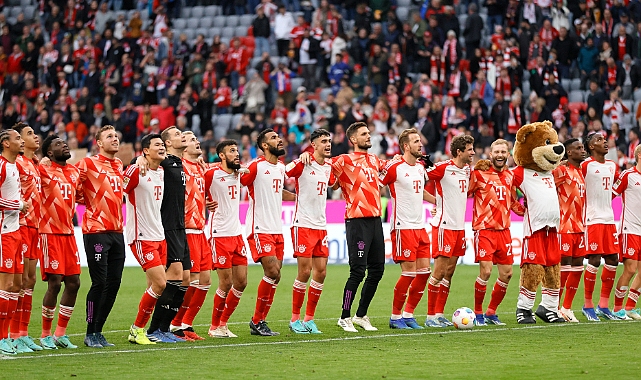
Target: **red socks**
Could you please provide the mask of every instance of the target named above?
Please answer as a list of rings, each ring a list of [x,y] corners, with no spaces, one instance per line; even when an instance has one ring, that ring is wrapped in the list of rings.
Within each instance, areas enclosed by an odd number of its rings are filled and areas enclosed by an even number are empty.
[[[622,309],[623,307],[623,301],[625,297],[628,290],[628,286],[623,286],[621,287],[617,287],[615,290],[615,294],[614,307],[613,311],[616,312]]]
[[[474,286],[474,297],[475,301],[474,306],[474,314],[483,314],[483,303],[486,292],[487,285],[487,281],[477,277]]]
[[[427,282],[430,277],[430,268],[421,268],[417,270],[416,276],[413,280],[409,288],[408,293],[407,301],[405,305],[404,313],[413,314],[416,307],[420,301],[424,293],[425,289],[427,285]]]
[[[222,315],[220,319],[220,326],[226,325],[230,317],[233,313],[238,305],[243,292],[239,291],[232,287],[230,292],[228,294],[225,303],[225,308]]]
[[[305,298],[306,288],[307,284],[296,279],[293,285],[292,308],[292,314],[291,321],[294,322],[300,319],[300,311],[302,307]]]
[[[159,295],[157,294],[149,287],[145,292],[142,297],[140,302],[138,312],[134,324],[135,327],[140,328],[144,328],[149,320],[156,304]],[[45,308],[43,306],[43,335],[44,333]],[[53,308],[51,313],[53,318]],[[51,322],[48,323],[51,325]]]
[[[10,336],[12,339],[16,339],[20,337],[20,323],[22,316],[23,312],[24,292],[21,292],[18,297],[18,300],[15,311],[11,320],[10,327]]]
[[[323,287],[323,283],[315,282],[317,281],[311,280],[308,292],[308,297],[306,309],[304,319],[304,323],[314,319],[315,311],[320,297],[322,292]]]
[[[215,294],[213,304],[214,304],[212,314],[212,318],[211,327],[215,328],[219,326],[221,317],[224,311],[226,302],[227,294],[218,287]]]
[[[58,317],[57,326],[54,334],[56,337],[60,337],[66,335],[66,329],[74,309],[74,307],[70,306],[60,305]]]
[[[402,273],[396,284],[394,288],[393,296],[392,315],[400,315],[402,311],[403,306],[407,298],[407,293],[410,286],[416,276],[416,272],[402,272]]]
[[[182,324],[186,325],[191,326],[193,325],[193,321],[200,310],[206,298],[207,293],[211,285],[196,285],[194,290],[187,310],[182,320]]]
[[[565,297],[563,300],[563,308],[568,309],[572,309],[573,300],[578,289],[579,284],[583,273],[583,266],[576,266],[571,269],[568,275],[567,279],[565,283]]]
[[[33,289],[25,289],[24,294],[22,306],[22,314],[20,320],[20,325],[19,329],[20,333],[20,336],[28,336],[28,328],[30,321],[32,311],[33,293]]]
[[[266,309],[267,305],[270,301],[270,297],[274,280],[268,277],[264,276],[259,284],[257,293],[257,297],[255,309],[254,314],[251,321],[255,324],[259,323],[262,319]]]
[[[625,306],[625,310],[633,310],[636,306],[639,296],[641,292],[639,289],[630,289],[628,294],[628,298]]]
[[[568,265],[562,265],[560,268],[560,288],[559,299],[562,299],[562,297],[570,271],[572,271],[572,267]]]
[[[432,277],[430,277],[427,288],[428,288],[428,305],[427,316],[434,316],[435,314],[437,300],[439,296],[440,292],[440,281],[436,280]]]
[[[442,279],[440,285],[440,292],[438,296],[435,311],[436,314],[443,314],[445,305],[446,304],[449,293],[450,282],[448,280]]]
[[[584,273],[584,286],[585,302],[584,306],[587,308],[594,308],[593,299],[592,300],[596,281],[596,276],[598,268],[588,264]]]
[[[609,303],[610,295],[612,291],[614,285],[616,274],[616,266],[609,265],[605,264],[602,271],[601,278],[602,283],[600,296],[599,307],[604,308],[609,308]]]
[[[505,297],[508,285],[509,284],[497,279],[494,285],[493,290],[491,294],[491,299],[488,307],[486,313],[488,315],[496,315],[496,310]]]
[[[53,320],[55,313],[55,305],[53,308],[49,308],[43,305],[42,308],[42,330],[41,337],[43,338],[51,335],[51,329]]]
[[[170,325],[177,326],[182,326],[183,318],[188,309],[193,295],[198,284],[198,280],[190,283],[190,285],[185,294],[183,300],[183,302],[178,312],[175,316]]]

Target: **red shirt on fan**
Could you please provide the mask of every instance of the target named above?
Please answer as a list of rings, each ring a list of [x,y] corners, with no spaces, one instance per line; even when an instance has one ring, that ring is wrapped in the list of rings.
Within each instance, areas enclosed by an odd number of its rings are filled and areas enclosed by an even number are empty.
[[[23,73],[23,69],[21,65],[21,62],[24,57],[24,55],[20,50],[20,52],[12,54],[8,57],[7,64],[7,74],[19,73]]]
[[[82,222],[82,234],[113,232],[123,232],[123,224],[122,206],[123,200],[123,164],[119,158],[111,159],[100,154],[91,157],[87,157],[77,163],[77,167],[79,171],[78,192],[78,203],[86,205],[86,210]]]
[[[215,95],[214,102],[218,108],[225,108],[231,106],[232,96],[232,92],[230,87],[225,85],[218,88]]]
[[[241,75],[246,75],[246,69],[249,63],[249,57],[245,48],[241,46],[238,48],[230,48],[226,57],[225,62],[227,66],[227,73],[234,71],[238,72]]]
[[[62,166],[52,162],[50,166],[40,165],[38,167],[41,180],[41,193],[42,197],[41,220],[39,232],[44,234],[73,235],[74,231],[73,218],[75,212],[76,196],[80,173],[77,167],[69,164]]]
[[[200,165],[187,159],[183,158],[183,169],[185,173],[186,184],[185,201],[185,228],[188,229],[203,231],[205,227],[205,187],[204,172]]]

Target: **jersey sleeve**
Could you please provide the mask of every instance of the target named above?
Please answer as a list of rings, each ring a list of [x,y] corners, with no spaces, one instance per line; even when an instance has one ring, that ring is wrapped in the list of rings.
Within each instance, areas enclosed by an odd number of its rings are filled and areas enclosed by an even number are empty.
[[[580,165],[581,169],[581,172],[584,178],[586,177],[588,168],[589,161],[585,160],[587,161],[583,161]]]
[[[400,161],[389,161],[387,165],[380,171],[379,175],[379,179],[382,185],[386,186],[396,181],[397,175],[397,168]]]
[[[240,177],[240,181],[243,186],[247,186],[253,183],[256,178],[258,169],[258,161],[254,161],[250,163],[250,164],[247,168],[249,171],[249,173],[245,173]]]
[[[19,210],[21,206],[21,201],[19,200],[11,200],[3,198],[0,197],[0,210]],[[0,169],[0,185],[4,183],[4,181],[6,178],[6,167],[3,163]]]
[[[554,178],[555,184],[557,188],[565,181],[567,175],[567,171],[564,165],[561,165],[553,170],[552,173]]]
[[[519,188],[523,181],[524,177],[524,168],[520,166],[518,166],[512,170],[513,176],[513,183],[515,187]]]
[[[628,176],[629,172],[625,171],[616,179],[612,188],[613,196],[617,196],[622,194],[624,192],[628,185]]]
[[[139,167],[136,165],[130,165],[124,175],[123,182],[123,190],[126,194],[130,194],[137,186],[139,182]]]
[[[75,165],[79,172],[76,202],[79,204],[85,204],[84,197],[84,183],[87,178],[87,165],[86,161],[90,158],[84,158]]]
[[[343,172],[343,168],[344,158],[341,154],[341,156],[339,156],[334,159],[333,160],[331,164],[332,168],[332,172],[336,178],[339,178]]]
[[[481,174],[477,170],[473,170],[471,173],[469,183],[468,192],[467,196],[472,198],[474,194],[478,188],[478,182],[477,176]]]
[[[304,165],[300,159],[296,159],[288,164],[286,167],[285,173],[287,177],[292,178],[299,178],[302,174],[303,173]]]
[[[437,181],[443,178],[447,165],[448,164],[442,164],[440,165],[436,165],[431,168],[426,169],[426,174],[429,180],[433,180]]]
[[[216,169],[209,169],[204,173],[205,189],[205,195],[206,199],[213,200],[212,195],[210,191],[210,188],[212,184],[214,175]]]

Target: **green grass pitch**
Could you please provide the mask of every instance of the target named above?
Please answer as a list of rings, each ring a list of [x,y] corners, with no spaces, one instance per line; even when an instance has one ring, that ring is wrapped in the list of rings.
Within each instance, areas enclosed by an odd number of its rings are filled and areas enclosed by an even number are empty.
[[[87,269],[83,268],[81,292],[68,330],[72,341],[81,347],[75,350],[60,350],[14,356],[0,361],[0,379],[105,378],[170,379],[231,378],[295,379],[314,378],[345,379],[478,378],[482,379],[551,378],[602,378],[639,379],[641,364],[637,359],[641,353],[641,324],[634,322],[611,322],[589,323],[577,312],[580,324],[545,325],[541,322],[534,326],[526,327],[516,324],[514,314],[518,289],[518,267],[498,313],[507,326],[492,326],[459,332],[453,328],[398,331],[388,329],[393,288],[400,272],[400,267],[388,265],[368,314],[379,332],[350,334],[335,326],[340,309],[343,286],[348,274],[347,265],[335,265],[328,268],[328,275],[315,320],[323,335],[295,335],[287,330],[291,307],[291,288],[296,272],[296,266],[285,266],[268,320],[272,329],[281,333],[278,337],[251,337],[247,324],[253,312],[257,284],[263,273],[259,266],[249,267],[249,283],[238,308],[232,317],[229,328],[240,337],[236,339],[211,339],[207,335],[215,286],[210,290],[207,300],[195,321],[195,330],[207,339],[201,342],[158,345],[141,347],[127,343],[127,330],[134,319],[140,297],[145,288],[145,277],[139,268],[126,268],[119,296],[105,328],[107,337],[117,347],[99,350],[84,348],[84,297],[90,285]],[[450,316],[457,307],[473,306],[473,285],[479,269],[475,266],[458,266],[445,313]],[[40,306],[45,284],[37,283],[30,334],[38,338],[40,329]],[[416,310],[417,319],[421,324],[425,319],[426,301],[425,296]],[[582,294],[580,288],[573,310],[580,310]],[[485,306],[496,276],[496,272],[488,284]]]

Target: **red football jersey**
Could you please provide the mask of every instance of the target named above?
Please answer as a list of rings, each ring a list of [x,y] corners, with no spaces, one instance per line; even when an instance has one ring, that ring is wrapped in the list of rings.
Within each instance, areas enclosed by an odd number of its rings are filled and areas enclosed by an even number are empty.
[[[111,159],[99,154],[94,156],[85,158],[77,163],[79,171],[78,202],[85,204],[86,210],[82,222],[82,233],[123,232],[123,217],[122,213],[123,193],[122,187],[123,183],[123,164],[119,158]]]
[[[199,164],[183,158],[183,169],[185,173],[186,179],[185,212],[185,229],[204,230],[205,226],[205,187],[204,174],[203,170]]]
[[[333,159],[332,166],[332,172],[338,180],[344,197],[346,201],[346,209],[345,218],[381,217],[380,185],[379,174],[386,164],[373,154],[358,152],[353,153],[341,155]]]
[[[513,185],[513,173],[506,169],[498,173],[492,166],[488,171],[473,170],[470,180],[468,195],[474,197],[473,218],[472,230],[504,230],[509,228],[511,224],[510,214],[510,210],[514,210],[518,214],[522,215],[524,211],[523,207],[517,200],[515,188]]]
[[[41,190],[41,182],[36,159],[32,160],[21,155],[16,158],[16,163],[20,176],[22,199],[31,206],[28,211],[29,212],[20,214],[20,225],[26,226],[34,228],[39,228],[41,211],[41,198],[40,194]]]
[[[560,207],[560,223],[559,232],[564,233],[584,233],[585,199],[585,181],[580,169],[568,164],[559,166],[553,171]]]
[[[41,212],[42,216],[40,226],[39,233],[70,235],[74,234],[73,216],[75,212],[76,195],[79,179],[79,171],[77,167],[69,164],[62,166],[52,162],[51,166],[39,165],[38,167],[41,179],[41,187],[42,205]]]

